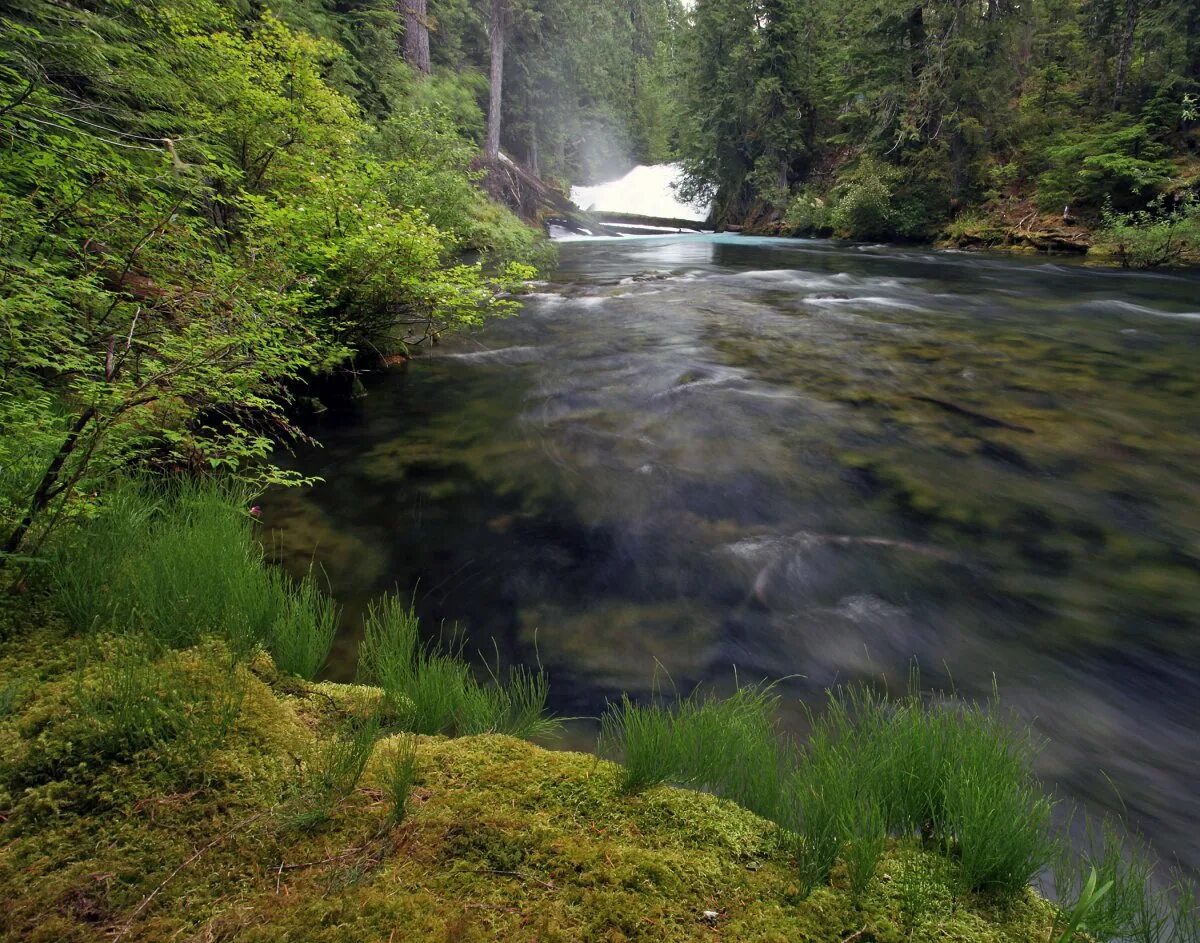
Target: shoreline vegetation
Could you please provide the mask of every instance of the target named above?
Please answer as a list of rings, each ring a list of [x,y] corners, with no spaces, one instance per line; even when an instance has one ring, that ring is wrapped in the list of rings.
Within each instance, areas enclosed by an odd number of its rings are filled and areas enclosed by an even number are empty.
[[[295,584],[266,566],[244,495],[217,484],[126,485],[57,552],[26,595],[7,603],[0,654],[0,879],[10,902],[0,922],[7,939],[37,941],[202,939],[655,940],[916,940],[1195,943],[1200,926],[1193,886],[1179,875],[1164,889],[1157,861],[1115,820],[1094,824],[1075,842],[1030,770],[1039,745],[995,703],[976,705],[923,693],[915,675],[908,693],[892,698],[864,686],[832,690],[803,742],[783,735],[774,719],[780,698],[771,686],[743,685],[727,700],[703,694],[610,704],[602,718],[597,757],[549,751],[520,738],[550,743],[560,723],[545,710],[549,681],[541,670],[476,671],[456,641],[425,639],[409,606],[390,596],[370,607],[357,685],[314,681],[329,650],[334,609],[310,578]],[[1034,889],[1056,888],[1057,906]]]
[[[318,681],[339,617],[316,572],[297,582],[265,564],[251,497],[266,488],[310,484],[270,461],[279,445],[304,439],[295,391],[371,364],[393,365],[446,332],[516,312],[512,294],[554,256],[542,235],[484,192],[482,98],[491,99],[494,134],[528,166],[562,179],[597,174],[614,159],[665,160],[707,144],[680,131],[675,70],[696,58],[666,54],[688,20],[677,3],[634,5],[645,17],[599,4],[565,3],[535,8],[445,2],[432,22],[415,1],[326,0],[0,0],[0,817],[0,936],[16,941],[704,940],[1198,943],[1195,890],[1181,878],[1160,889],[1154,860],[1110,821],[1073,853],[1029,769],[1035,744],[995,709],[912,693],[890,700],[863,687],[833,692],[802,743],[779,732],[771,686],[743,686],[734,697],[614,703],[602,717],[599,756],[551,752],[520,739],[548,740],[560,723],[546,713],[549,678],[538,666],[473,666],[457,639],[430,640],[401,599],[380,599],[368,614],[359,685]],[[913,208],[906,182],[862,153],[845,163],[829,225],[872,238]],[[1130,230],[1130,254],[1165,217],[1131,204],[1113,224]],[[1195,135],[1189,92],[1172,85],[1164,119],[1176,135]],[[780,114],[777,82],[743,96]],[[792,200],[795,231],[825,227]],[[1058,906],[1030,884],[1052,874]],[[1126,76],[1129,100],[1145,83],[1141,65]],[[770,162],[754,167],[756,181],[779,180]],[[413,31],[436,27],[432,51]]]
[[[945,241],[960,247],[987,246],[1082,252],[1130,269],[1200,265],[1200,13],[1192,0],[1042,0],[1036,3],[935,4],[880,0],[850,6],[833,0],[775,0],[755,6],[734,0],[705,0],[679,40],[678,150],[687,178],[680,195],[713,206],[714,223],[761,234],[833,236],[864,241]]]

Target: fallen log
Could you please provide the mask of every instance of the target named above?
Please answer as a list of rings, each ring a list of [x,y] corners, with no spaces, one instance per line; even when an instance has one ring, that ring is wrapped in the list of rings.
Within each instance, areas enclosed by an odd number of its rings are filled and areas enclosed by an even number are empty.
[[[590,211],[590,215],[602,223],[625,226],[639,226],[679,231],[683,230],[700,231],[706,227],[703,221],[663,217],[645,216],[638,214],[601,211]]]
[[[495,198],[504,203],[525,220],[542,224],[554,223],[578,234],[589,235],[621,235],[606,226],[592,215],[581,210],[563,194],[549,185],[526,168],[502,154],[499,159],[492,161],[481,158],[475,163],[477,167],[485,171],[484,187]]]

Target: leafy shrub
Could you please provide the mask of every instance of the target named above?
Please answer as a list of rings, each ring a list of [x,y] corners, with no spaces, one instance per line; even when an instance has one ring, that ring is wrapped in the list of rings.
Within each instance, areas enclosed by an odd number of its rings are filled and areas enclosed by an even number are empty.
[[[62,414],[33,435],[29,461],[3,462],[11,449],[0,443],[0,516],[9,553],[54,520],[53,505],[80,503],[80,486],[136,465],[221,471],[259,484],[295,480],[269,460],[277,439],[299,436],[286,408],[295,382],[343,363],[358,347],[396,345],[514,310],[511,302],[497,297],[530,270],[505,268],[507,262],[541,258],[540,237],[472,187],[467,142],[443,120],[405,110],[396,116],[404,131],[376,133],[341,89],[349,79],[339,44],[300,32],[255,5],[165,0],[131,3],[98,0],[83,13],[67,15],[51,0],[33,0],[6,10],[0,41],[0,95],[8,159],[0,179],[0,281],[5,285],[0,332],[0,419],[31,430],[35,417]],[[487,266],[461,263],[467,247],[488,251]]]
[[[828,220],[834,234],[845,238],[864,239],[913,238],[924,235],[929,226],[929,215],[921,196],[908,190],[904,183],[905,171],[871,157],[863,157],[852,167],[839,175]]]
[[[788,207],[785,217],[785,224],[791,233],[804,235],[823,235],[832,231],[831,210],[825,199],[814,193],[807,191],[801,191],[792,200]]]
[[[1149,209],[1125,213],[1117,212],[1108,206],[1103,217],[1103,227],[1099,232],[1092,253],[1117,261],[1123,268],[1144,269],[1200,263],[1200,202],[1189,200],[1172,209],[1167,209],[1161,199]]]
[[[839,179],[836,202],[829,217],[837,235],[854,238],[886,238],[894,234],[892,199],[896,173],[875,160],[864,160],[850,173]]]

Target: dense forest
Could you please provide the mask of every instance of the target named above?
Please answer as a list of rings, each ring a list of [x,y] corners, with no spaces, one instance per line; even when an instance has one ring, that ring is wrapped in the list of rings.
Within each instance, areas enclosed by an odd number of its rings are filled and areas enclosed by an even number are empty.
[[[1109,240],[1125,245],[1141,265],[1169,261],[1179,238],[1197,239],[1193,198],[1200,175],[1200,10],[1191,0],[1008,0],[925,2],[882,0],[848,4],[822,0],[700,0],[683,46],[679,143],[696,193],[715,198],[718,217],[784,232],[833,233],[861,238],[927,238],[941,231],[986,242],[989,233],[1054,215],[1069,228],[1055,247],[1070,248],[1069,226],[1074,220],[1109,227]]]

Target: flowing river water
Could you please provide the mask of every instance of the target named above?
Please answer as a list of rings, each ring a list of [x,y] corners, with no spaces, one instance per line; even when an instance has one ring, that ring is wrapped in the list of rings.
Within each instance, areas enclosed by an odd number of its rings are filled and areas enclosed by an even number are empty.
[[[1064,796],[1097,808],[1124,808],[1164,856],[1196,868],[1200,855],[1200,276],[1124,273],[1044,260],[730,235],[566,242],[556,274],[526,298],[522,314],[445,343],[403,369],[367,378],[368,397],[324,417],[312,431],[323,444],[288,460],[323,485],[269,495],[265,511],[286,564],[300,572],[316,561],[347,611],[331,674],[352,677],[354,645],[366,600],[391,589],[413,594],[427,629],[457,624],[474,650],[547,667],[558,713],[593,717],[620,691],[643,697],[658,687],[781,678],[789,704],[817,703],[823,687],[870,678],[902,689],[914,660],[925,684],[980,699],[993,691],[1049,740],[1040,771]]]

